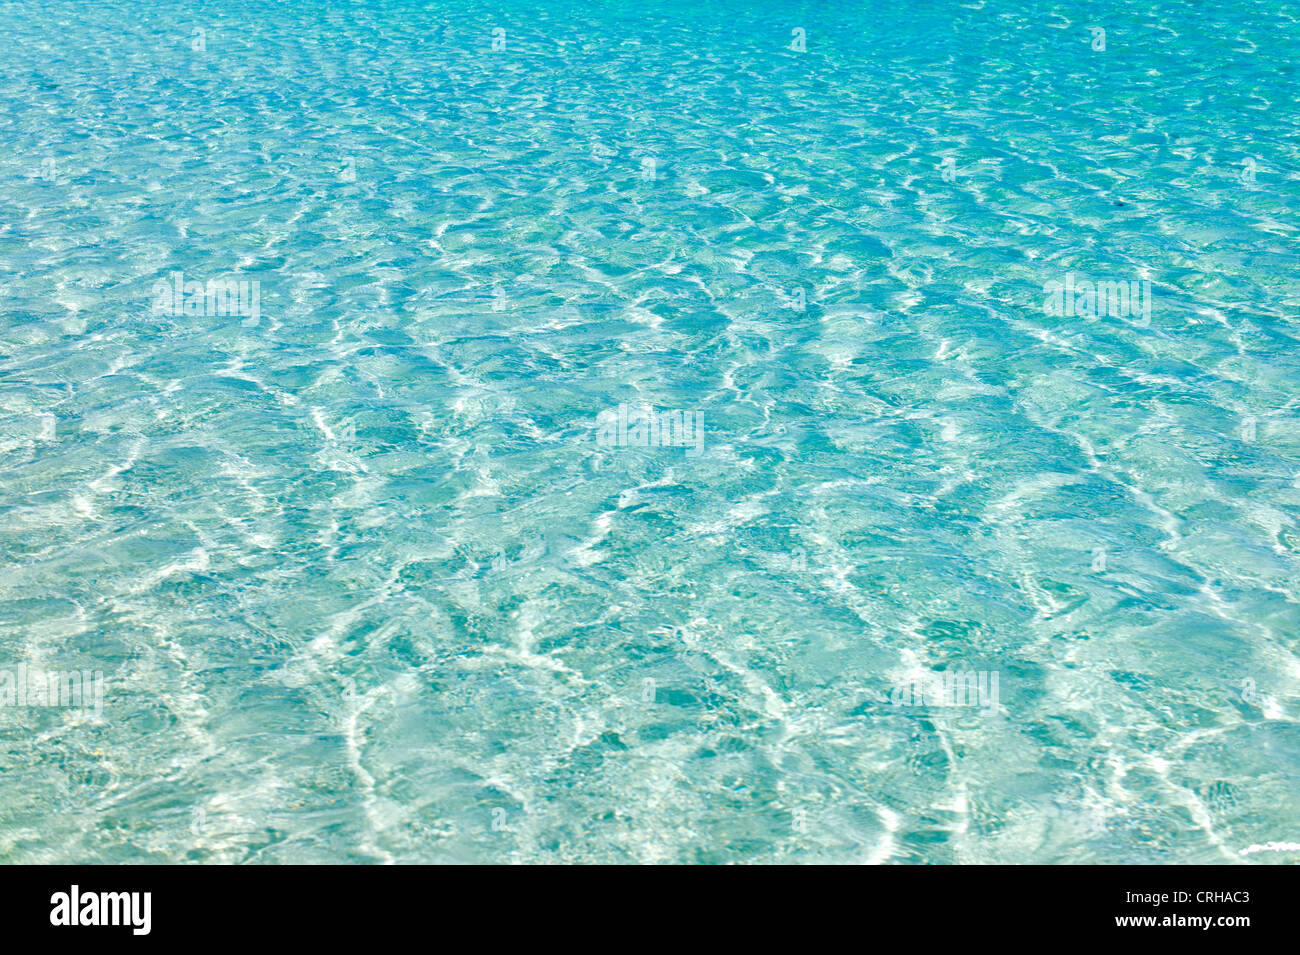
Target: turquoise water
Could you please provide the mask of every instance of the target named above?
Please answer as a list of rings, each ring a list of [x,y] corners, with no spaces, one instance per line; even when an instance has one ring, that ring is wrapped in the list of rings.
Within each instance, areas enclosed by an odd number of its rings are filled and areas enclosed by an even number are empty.
[[[0,706],[0,859],[10,862],[1299,862],[1300,690],[1300,137],[1296,101],[1300,5],[1268,2],[935,3],[75,2],[9,0],[0,19],[0,666],[104,674],[102,706]],[[916,692],[946,673],[973,675],[979,700]],[[1123,282],[1126,296],[1095,307],[1086,282]]]

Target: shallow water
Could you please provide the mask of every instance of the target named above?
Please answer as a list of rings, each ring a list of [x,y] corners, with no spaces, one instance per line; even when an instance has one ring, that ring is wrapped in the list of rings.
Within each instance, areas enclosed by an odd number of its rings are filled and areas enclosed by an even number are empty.
[[[1295,3],[1040,3],[519,3],[21,2],[0,2],[0,665],[104,674],[103,708],[0,705],[0,860],[12,862],[1298,862],[1300,841],[1297,625],[1300,621],[1300,192]],[[1145,281],[1149,310],[1052,309],[1052,282]],[[622,407],[674,414],[704,440],[648,448],[610,422]],[[979,699],[918,701],[912,690],[940,672],[978,674]],[[204,298],[167,302],[180,281],[245,281],[243,305]]]

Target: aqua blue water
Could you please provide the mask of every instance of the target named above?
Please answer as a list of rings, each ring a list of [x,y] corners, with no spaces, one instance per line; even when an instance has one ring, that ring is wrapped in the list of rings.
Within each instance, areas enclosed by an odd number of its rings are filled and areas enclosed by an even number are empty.
[[[1296,101],[1300,6],[1293,2],[633,3],[6,0],[0,12],[0,667],[103,673],[103,706],[0,705],[0,860],[11,862],[1298,862],[1300,775],[1300,139]],[[1053,289],[1088,281],[1139,283],[1120,308],[1052,307]],[[943,673],[979,674],[980,705],[908,694]],[[638,446],[640,408],[662,417],[667,446]],[[245,297],[186,297],[185,285],[230,278]]]

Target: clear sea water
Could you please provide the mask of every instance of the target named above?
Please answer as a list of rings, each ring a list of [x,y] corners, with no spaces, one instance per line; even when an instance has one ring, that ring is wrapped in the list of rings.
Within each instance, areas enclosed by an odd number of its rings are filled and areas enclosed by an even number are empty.
[[[0,666],[104,674],[103,707],[0,706],[0,860],[8,862],[888,862],[892,863],[1299,862],[1300,382],[1300,6],[1293,2],[513,2],[2,1],[0,30]],[[704,450],[598,438],[621,405],[703,423]],[[1052,282],[1147,282],[1149,312],[1049,308]],[[244,281],[258,308],[158,305],[179,272],[184,282]],[[980,674],[984,706],[918,702],[904,690],[944,673]]]

